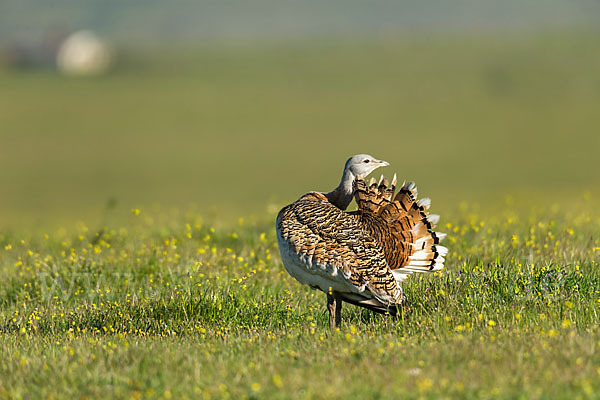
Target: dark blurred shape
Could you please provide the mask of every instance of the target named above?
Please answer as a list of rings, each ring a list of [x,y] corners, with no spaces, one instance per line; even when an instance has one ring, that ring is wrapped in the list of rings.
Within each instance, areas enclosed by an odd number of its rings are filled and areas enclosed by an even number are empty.
[[[514,80],[509,71],[505,66],[499,65],[495,65],[488,68],[484,71],[484,83],[487,90],[492,96],[505,96],[510,94],[514,87]]]
[[[113,64],[114,54],[108,43],[92,31],[86,30],[71,32],[60,30],[53,30],[44,35],[41,40],[28,42],[24,41],[12,41],[4,50],[0,49],[0,66],[17,69],[35,69],[40,68],[57,69],[66,76],[96,76],[106,74]]]
[[[19,69],[26,68],[54,68],[56,64],[56,56],[61,45],[65,39],[70,34],[67,30],[58,29],[47,32],[39,41],[23,41],[15,40],[8,44],[5,49],[0,49],[0,66],[10,67]]]
[[[115,209],[118,203],[118,201],[116,197],[113,196],[109,198],[108,199],[105,205],[105,210],[108,211]]]

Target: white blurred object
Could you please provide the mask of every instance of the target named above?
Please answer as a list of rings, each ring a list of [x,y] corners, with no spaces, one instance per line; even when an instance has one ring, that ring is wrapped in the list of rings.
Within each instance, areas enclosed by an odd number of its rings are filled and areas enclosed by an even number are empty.
[[[57,65],[59,70],[66,75],[79,76],[93,76],[105,74],[112,64],[113,56],[112,52],[106,42],[101,39],[91,31],[83,30],[74,33],[67,37],[61,45],[57,54]]]

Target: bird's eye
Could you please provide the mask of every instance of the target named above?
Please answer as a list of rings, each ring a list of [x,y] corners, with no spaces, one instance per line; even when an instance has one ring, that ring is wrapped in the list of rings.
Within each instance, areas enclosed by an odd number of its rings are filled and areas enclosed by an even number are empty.
[[[366,159],[362,162],[364,163],[368,163],[371,161],[368,159]]]

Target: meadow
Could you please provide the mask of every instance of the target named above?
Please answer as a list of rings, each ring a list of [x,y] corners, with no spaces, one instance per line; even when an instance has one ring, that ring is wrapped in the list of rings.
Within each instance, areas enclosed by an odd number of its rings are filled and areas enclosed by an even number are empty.
[[[0,71],[0,115],[2,122],[0,156],[0,398],[367,398],[597,398],[600,390],[600,271],[600,220],[598,167],[600,83],[600,43],[593,34],[512,37],[383,39],[369,42],[242,46],[130,53],[109,77],[69,80],[49,71]],[[309,190],[328,190],[337,184],[345,158],[365,151],[392,164],[383,173],[417,181],[421,197],[432,197],[432,211],[442,214],[439,230],[448,233],[446,269],[433,275],[413,276],[404,286],[409,305],[396,319],[345,305],[342,329],[329,330],[324,295],[294,281],[281,266],[274,229],[277,209]]]

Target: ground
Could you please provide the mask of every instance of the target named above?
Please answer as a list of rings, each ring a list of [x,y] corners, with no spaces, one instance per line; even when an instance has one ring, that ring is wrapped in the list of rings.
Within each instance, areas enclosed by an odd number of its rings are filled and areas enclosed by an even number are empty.
[[[446,243],[451,250],[445,271],[411,278],[404,286],[410,306],[396,320],[348,305],[343,310],[343,328],[332,332],[328,328],[324,294],[300,285],[285,273],[280,261],[271,221],[241,221],[228,229],[216,230],[195,215],[182,216],[168,226],[154,225],[152,216],[139,209],[130,224],[100,234],[80,225],[76,230],[37,236],[3,236],[1,299],[2,397],[100,396],[213,397],[286,397],[296,394],[313,399],[348,395],[422,397],[502,397],[595,396],[600,380],[599,333],[600,275],[598,267],[600,218],[589,218],[590,201],[582,200],[579,211],[537,209],[524,218],[509,211],[491,218],[467,212],[451,217],[440,227],[450,233]]]

